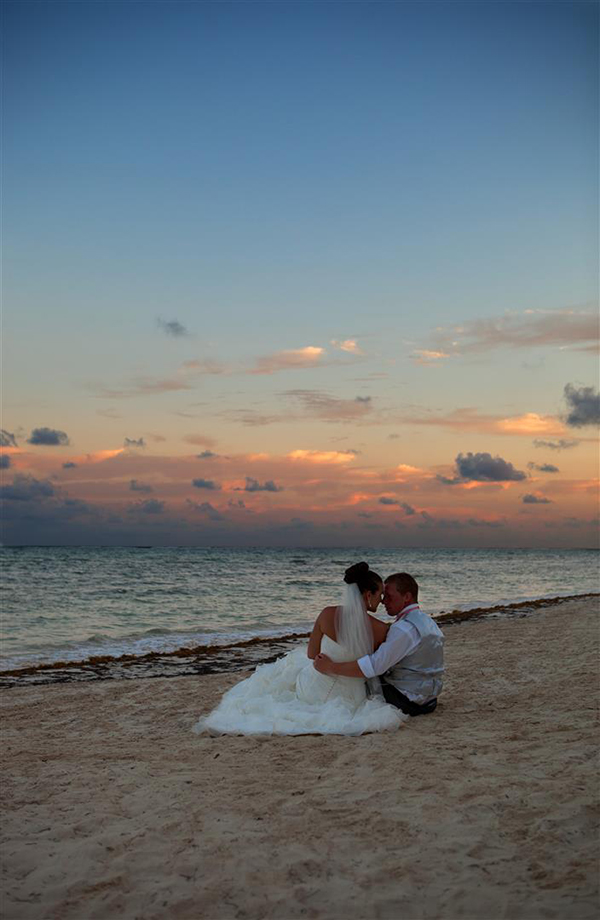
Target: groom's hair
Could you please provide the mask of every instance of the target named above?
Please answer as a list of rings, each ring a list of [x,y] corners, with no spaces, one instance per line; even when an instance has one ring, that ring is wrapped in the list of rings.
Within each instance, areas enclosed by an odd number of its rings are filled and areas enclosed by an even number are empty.
[[[395,573],[385,578],[385,584],[392,583],[400,593],[411,593],[415,602],[418,600],[418,594],[419,588],[415,579],[409,573]]]

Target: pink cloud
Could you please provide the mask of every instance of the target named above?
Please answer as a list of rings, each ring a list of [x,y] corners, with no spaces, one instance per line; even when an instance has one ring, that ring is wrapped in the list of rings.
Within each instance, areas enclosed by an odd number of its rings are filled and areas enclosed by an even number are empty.
[[[181,370],[185,373],[189,373],[197,375],[220,375],[232,373],[232,368],[218,361],[209,359],[192,359],[185,362],[181,365]]]
[[[188,444],[210,448],[216,446],[216,440],[212,437],[199,434],[190,434],[184,436],[182,440]]]
[[[372,398],[368,396],[357,396],[351,399],[335,397],[321,391],[315,390],[296,389],[287,391],[285,395],[300,403],[306,416],[331,421],[356,421],[369,415],[372,411]]]
[[[100,388],[95,394],[97,398],[123,399],[149,395],[156,395],[162,393],[193,389],[190,385],[181,380],[167,379],[162,379],[147,377],[137,378],[128,385],[120,389],[116,389]]]
[[[356,355],[363,355],[364,353],[355,339],[348,339],[340,341],[338,340],[332,339],[330,344],[339,349],[345,352]]]
[[[521,348],[544,347],[569,347],[584,351],[598,351],[599,331],[596,309],[580,309],[569,308],[557,310],[526,310],[522,313],[507,311],[503,316],[472,320],[450,327],[438,327],[433,334],[433,348],[445,357],[454,354],[478,353],[501,347]]]

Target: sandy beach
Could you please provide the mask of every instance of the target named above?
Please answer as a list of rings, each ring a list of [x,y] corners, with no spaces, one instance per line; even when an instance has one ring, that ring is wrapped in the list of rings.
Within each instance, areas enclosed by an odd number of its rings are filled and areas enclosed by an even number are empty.
[[[411,720],[396,733],[355,737],[248,738],[195,736],[191,727],[243,673],[19,687],[3,691],[3,920],[247,920],[307,918],[318,920],[455,920],[459,918],[587,920],[598,915],[598,786],[596,769],[598,678],[598,599],[562,602],[519,618],[446,626],[447,685],[434,715]]]

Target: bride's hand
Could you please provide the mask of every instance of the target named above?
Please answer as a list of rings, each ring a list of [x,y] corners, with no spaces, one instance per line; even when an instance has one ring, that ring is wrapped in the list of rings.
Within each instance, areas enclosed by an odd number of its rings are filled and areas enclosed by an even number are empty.
[[[313,662],[315,669],[321,673],[326,674],[330,673],[330,667],[332,663],[331,659],[326,655],[320,652],[315,658]]]

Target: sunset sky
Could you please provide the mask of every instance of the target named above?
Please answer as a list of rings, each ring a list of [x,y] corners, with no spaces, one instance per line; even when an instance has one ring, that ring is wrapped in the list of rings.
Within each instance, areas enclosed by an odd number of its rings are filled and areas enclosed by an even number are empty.
[[[585,2],[351,2],[4,2],[3,330],[4,340],[2,463],[5,543],[207,545],[590,547],[598,542],[598,5]]]

